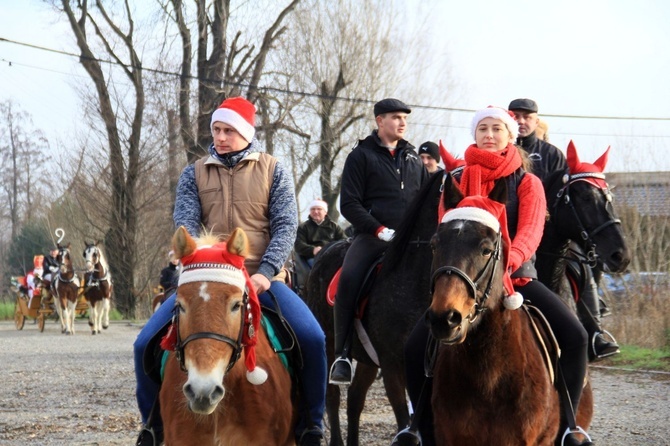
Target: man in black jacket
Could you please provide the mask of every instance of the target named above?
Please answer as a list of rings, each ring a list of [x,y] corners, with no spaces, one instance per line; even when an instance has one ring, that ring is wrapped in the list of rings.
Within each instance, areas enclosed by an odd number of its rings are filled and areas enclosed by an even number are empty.
[[[519,135],[517,142],[528,154],[533,163],[532,170],[544,183],[547,176],[554,171],[567,169],[567,163],[564,155],[558,148],[536,136],[536,131],[539,121],[537,104],[533,99],[522,98],[511,101],[508,108],[514,114],[515,120],[519,125]],[[582,285],[580,291],[580,300],[586,305],[578,306],[579,317],[589,334],[589,356],[591,360],[607,357],[619,352],[619,347],[612,335],[601,328],[600,313],[600,302],[597,293],[597,286],[590,267],[575,261],[567,265],[570,271]],[[574,249],[580,249],[574,242],[573,245]]]
[[[386,248],[406,210],[428,175],[413,146],[403,139],[407,124],[407,117],[411,110],[407,105],[397,99],[387,98],[375,104],[374,112],[377,128],[366,138],[360,141],[346,159],[341,182],[340,208],[343,216],[353,225],[355,234],[352,244],[345,257],[338,286],[335,308],[335,354],[337,358],[331,368],[329,382],[333,384],[350,384],[353,372],[349,354],[349,347],[357,298],[365,276],[372,263]]]

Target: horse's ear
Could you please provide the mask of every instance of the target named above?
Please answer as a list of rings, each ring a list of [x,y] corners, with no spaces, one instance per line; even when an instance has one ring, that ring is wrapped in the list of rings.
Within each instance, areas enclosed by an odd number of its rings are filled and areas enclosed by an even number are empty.
[[[609,146],[606,150],[593,164],[599,169],[601,173],[604,172],[606,165],[608,161],[608,157],[611,146]]]
[[[455,208],[464,196],[457,182],[450,173],[447,173],[444,183],[444,192],[442,195],[444,209],[446,210]]]
[[[507,183],[504,178],[499,178],[501,179],[496,180],[493,188],[487,197],[493,200],[502,204],[506,204],[508,200],[508,192]]]
[[[195,252],[197,245],[194,239],[190,235],[184,226],[180,226],[176,231],[172,239],[172,247],[174,251],[176,257],[180,259]]]
[[[581,161],[579,159],[574,142],[570,139],[567,149],[567,165],[571,172],[575,172],[579,170],[579,166],[581,165]]]
[[[246,233],[242,229],[238,227],[232,233],[226,243],[228,251],[233,254],[241,256],[246,258],[249,253],[249,246],[248,239]]]

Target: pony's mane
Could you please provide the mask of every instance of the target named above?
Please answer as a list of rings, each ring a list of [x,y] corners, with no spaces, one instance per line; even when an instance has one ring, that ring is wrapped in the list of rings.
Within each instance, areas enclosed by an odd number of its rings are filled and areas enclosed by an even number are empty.
[[[434,217],[435,229],[437,226],[437,209],[439,202],[440,194],[432,194],[434,188],[437,183],[441,183],[443,176],[443,172],[439,172],[431,176],[422,187],[406,212],[399,226],[396,230],[395,236],[388,248],[384,257],[384,266],[392,271],[397,265],[410,241],[416,225],[420,223],[421,218],[418,217],[424,212],[426,207],[434,212]]]
[[[205,232],[194,239],[198,247],[207,246],[211,246],[223,242],[222,236],[215,234],[211,232]]]

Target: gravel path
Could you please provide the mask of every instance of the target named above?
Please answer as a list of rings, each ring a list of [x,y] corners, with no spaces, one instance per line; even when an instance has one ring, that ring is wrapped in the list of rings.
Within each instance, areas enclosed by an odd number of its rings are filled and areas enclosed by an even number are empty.
[[[43,334],[29,319],[22,331],[17,331],[12,321],[0,322],[0,375],[3,385],[0,394],[0,445],[133,445],[139,426],[139,417],[135,405],[132,345],[140,326],[125,323],[113,323],[108,330],[92,337],[84,320],[77,319],[75,336],[63,336],[54,322],[49,321]],[[590,432],[599,446],[670,445],[668,422],[670,418],[670,375],[592,368],[597,412]],[[394,430],[393,415],[385,399],[381,385],[378,381],[372,389],[363,418],[361,442],[367,446],[388,446]]]

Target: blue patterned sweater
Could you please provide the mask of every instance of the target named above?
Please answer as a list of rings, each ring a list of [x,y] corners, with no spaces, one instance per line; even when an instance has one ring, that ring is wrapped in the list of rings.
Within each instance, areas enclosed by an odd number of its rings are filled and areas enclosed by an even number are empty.
[[[292,180],[278,160],[273,175],[273,181],[270,191],[270,201],[268,209],[270,224],[270,242],[261,260],[258,272],[269,279],[278,274],[290,254],[295,240],[298,224],[296,199]],[[182,171],[177,187],[175,205],[173,217],[176,228],[183,225],[192,236],[199,236],[202,229],[202,220],[201,205],[195,179],[195,169],[194,164],[190,164]],[[240,156],[223,158],[217,154],[212,144],[209,148],[209,153],[223,161],[225,165],[233,166],[251,152],[261,152],[260,143],[254,137],[247,151],[242,152]]]

